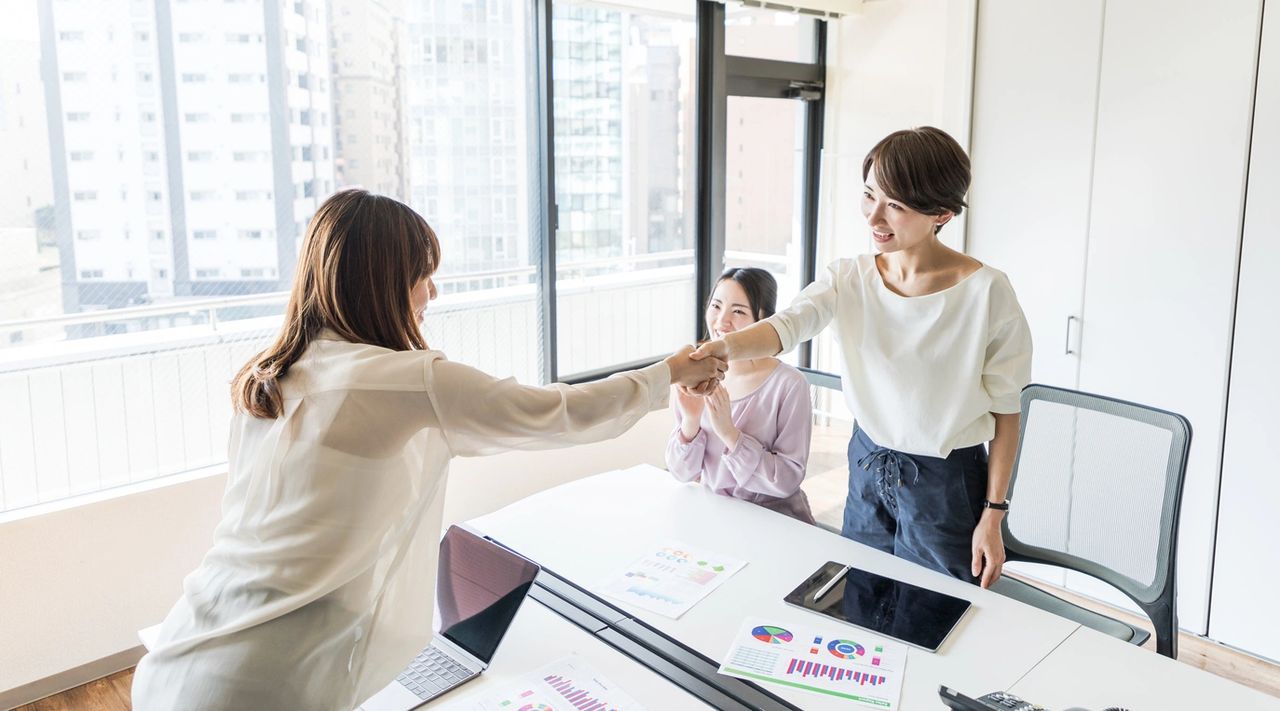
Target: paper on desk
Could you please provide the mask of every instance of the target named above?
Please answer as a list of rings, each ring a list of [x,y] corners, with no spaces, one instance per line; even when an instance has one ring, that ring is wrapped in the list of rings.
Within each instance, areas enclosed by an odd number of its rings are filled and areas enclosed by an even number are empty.
[[[687,545],[679,541],[668,541],[652,547],[651,552],[636,560],[601,588],[602,593],[639,607],[676,619],[743,567],[746,562]]]
[[[749,680],[770,682],[849,700],[866,708],[879,709],[896,709],[899,701],[907,654],[905,645],[882,639],[850,626],[794,624],[791,620],[750,617],[744,621],[720,667],[720,673]]]
[[[503,692],[492,694],[470,707],[474,711],[550,711],[554,709],[577,709],[587,711],[645,711],[644,707],[604,677],[596,673],[578,656],[570,655],[523,677]]]

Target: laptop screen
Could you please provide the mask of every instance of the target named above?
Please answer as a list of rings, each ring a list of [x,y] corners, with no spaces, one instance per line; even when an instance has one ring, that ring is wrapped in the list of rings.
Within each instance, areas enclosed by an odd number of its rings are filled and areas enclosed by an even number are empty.
[[[496,544],[456,526],[450,526],[441,543],[437,589],[437,608],[441,635],[487,665],[505,634],[539,570],[536,564]]]

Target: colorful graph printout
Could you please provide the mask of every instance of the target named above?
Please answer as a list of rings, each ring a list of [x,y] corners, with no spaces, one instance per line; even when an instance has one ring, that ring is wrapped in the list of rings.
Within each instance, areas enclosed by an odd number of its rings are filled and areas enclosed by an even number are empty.
[[[600,592],[633,605],[674,619],[678,618],[744,566],[746,562],[687,545],[678,540],[652,545],[649,553],[634,561],[624,570],[603,585]]]
[[[782,628],[771,626],[758,626],[752,630],[752,636],[761,641],[772,644],[779,644],[791,642],[794,636],[788,631]]]
[[[572,655],[545,666],[521,679],[516,685],[501,693],[491,695],[468,707],[472,711],[645,711],[644,707],[604,677],[596,673],[579,657]]]
[[[863,631],[858,631],[858,641],[849,639],[852,629],[796,623],[792,620],[749,618],[743,622],[719,669],[721,673],[750,680],[769,682],[783,686],[850,700],[862,708],[893,710],[898,707],[908,648],[903,644],[872,637]]]
[[[828,645],[828,650],[835,656],[842,659],[852,659],[865,655],[865,648],[856,642],[840,639],[836,639],[831,641]]]

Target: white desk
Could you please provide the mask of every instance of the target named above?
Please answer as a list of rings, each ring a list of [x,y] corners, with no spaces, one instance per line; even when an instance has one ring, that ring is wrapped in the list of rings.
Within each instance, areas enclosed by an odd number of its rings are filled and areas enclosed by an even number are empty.
[[[1114,705],[1134,711],[1167,711],[1186,709],[1240,710],[1257,711],[1280,710],[1280,700],[1188,665],[1120,641],[1083,626],[1008,691],[1052,709],[1076,706],[1100,710]]]
[[[747,566],[677,621],[606,598],[632,615],[712,659],[721,660],[745,616],[758,615],[801,620],[812,614],[783,604],[782,597],[827,560],[839,561],[973,601],[973,608],[937,654],[915,649],[909,650],[900,709],[941,709],[936,690],[943,683],[974,694],[1010,687],[1079,627],[1076,623],[926,569],[751,504],[711,494],[697,485],[679,485],[663,470],[646,467],[579,480],[540,493],[468,523],[472,529],[492,537],[596,594],[604,583],[658,542],[672,538],[749,561]],[[848,708],[847,702],[770,684],[761,685],[805,710]]]
[[[477,679],[426,705],[423,709],[460,711],[468,708],[490,694],[508,691],[516,680],[560,658],[576,652],[590,667],[610,680],[648,709],[703,710],[711,708],[658,674],[639,664],[530,598],[525,601],[493,659],[491,666]]]

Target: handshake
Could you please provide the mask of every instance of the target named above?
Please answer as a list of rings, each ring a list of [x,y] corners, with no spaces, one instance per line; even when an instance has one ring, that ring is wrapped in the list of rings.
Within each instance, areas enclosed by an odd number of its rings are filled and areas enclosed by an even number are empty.
[[[705,343],[696,349],[692,346],[685,346],[664,360],[670,368],[671,384],[680,386],[691,393],[704,396],[710,394],[724,378],[728,362],[728,349],[724,340],[713,340]]]

